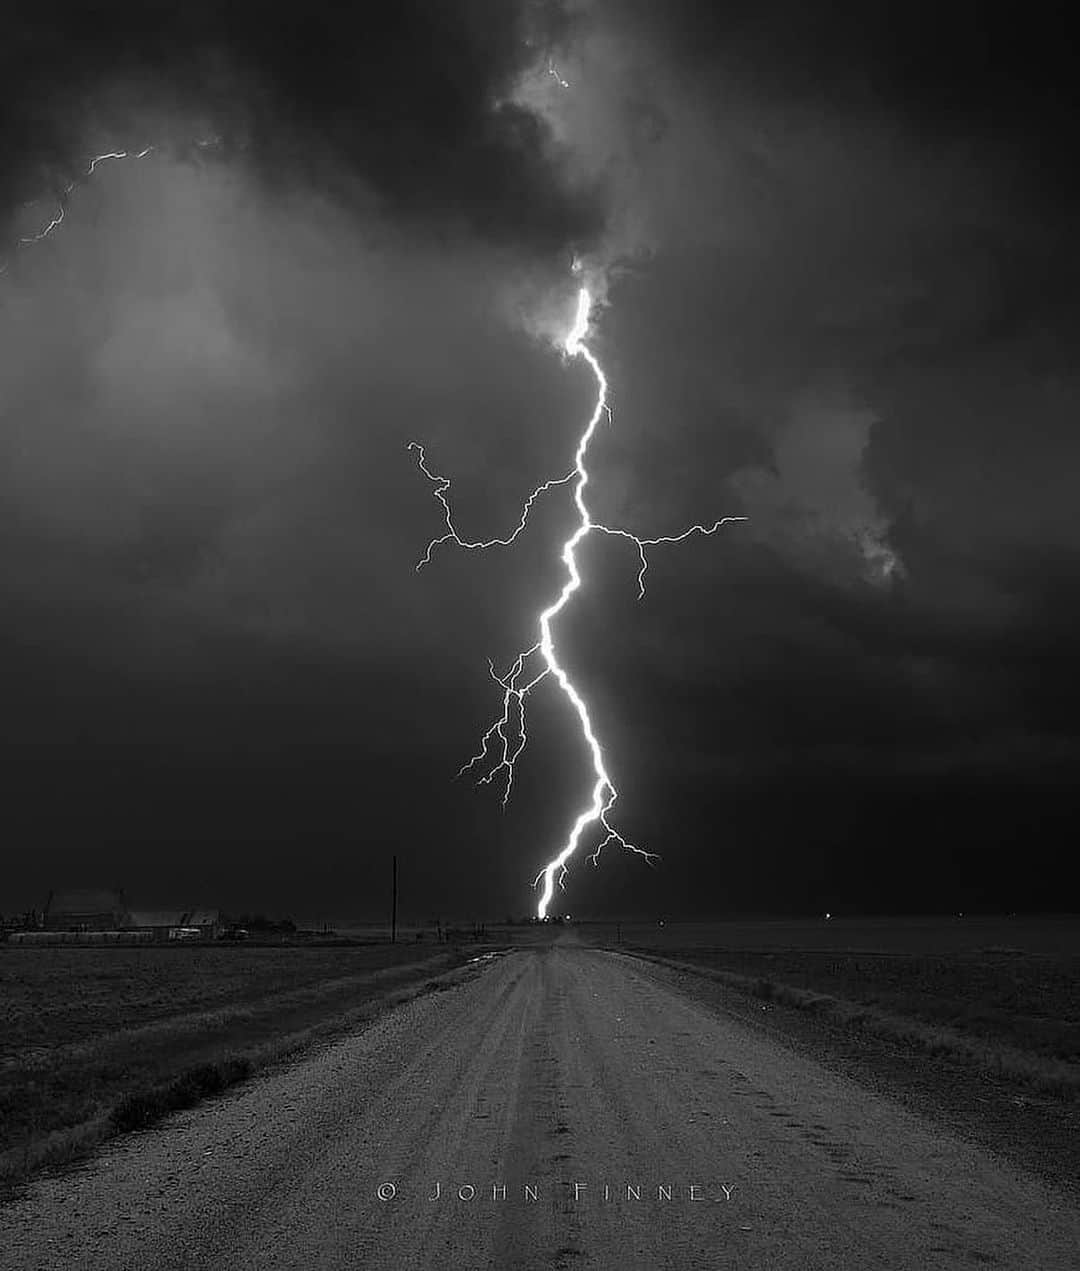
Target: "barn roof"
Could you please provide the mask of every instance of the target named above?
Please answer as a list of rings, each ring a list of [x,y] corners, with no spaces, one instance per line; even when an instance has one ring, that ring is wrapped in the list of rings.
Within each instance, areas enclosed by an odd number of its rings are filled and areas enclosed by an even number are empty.
[[[172,909],[168,910],[136,910],[131,912],[131,924],[135,927],[179,927],[185,925],[185,911]]]
[[[220,911],[215,908],[200,908],[192,910],[187,916],[186,924],[190,926],[211,926],[220,922]]]

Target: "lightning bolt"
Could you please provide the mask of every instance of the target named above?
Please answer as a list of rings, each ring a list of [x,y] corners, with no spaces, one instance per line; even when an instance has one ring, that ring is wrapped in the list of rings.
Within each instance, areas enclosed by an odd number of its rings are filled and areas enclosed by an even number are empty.
[[[156,150],[152,144],[138,151],[125,150],[101,153],[90,158],[84,172],[66,185],[58,198],[56,211],[52,217],[40,230],[16,240],[15,245],[16,250],[37,244],[52,234],[64,222],[71,194],[80,183],[92,177],[99,165],[108,161],[129,160],[141,160]],[[216,135],[209,138],[195,141],[195,145],[201,149],[220,146],[222,139]],[[10,264],[10,259],[0,262],[0,275],[6,273]]]
[[[598,828],[602,837],[589,859],[596,865],[604,848],[614,842],[652,863],[658,857],[628,840],[612,825],[609,818],[618,797],[585,702],[559,661],[551,624],[582,585],[575,549],[593,531],[633,542],[641,564],[638,574],[639,597],[644,596],[649,547],[681,542],[695,534],[711,536],[725,524],[748,519],[740,516],[720,518],[710,526],[696,524],[676,535],[647,538],[593,521],[584,495],[590,478],[586,465],[589,446],[602,416],[611,417],[606,376],[597,358],[585,343],[592,305],[591,293],[584,286],[579,292],[575,320],[563,344],[565,355],[586,361],[596,381],[597,393],[594,409],[578,442],[573,467],[566,475],[541,482],[525,500],[518,524],[507,537],[484,540],[464,539],[455,526],[448,496],[451,480],[430,471],[422,444],[410,442],[407,450],[416,452],[418,468],[433,486],[433,495],[443,509],[446,533],[432,539],[416,567],[417,571],[430,563],[433,549],[447,543],[470,551],[511,545],[526,528],[530,512],[539,497],[554,488],[574,482],[573,497],[578,516],[576,527],[560,553],[568,576],[557,598],[538,615],[539,639],[530,647],[518,653],[501,676],[489,660],[490,677],[503,689],[502,711],[482,737],[479,750],[459,771],[459,776],[486,762],[488,766],[477,784],[489,784],[501,773],[505,773],[504,807],[513,785],[515,766],[527,743],[525,699],[544,679],[553,678],[573,708],[590,755],[594,780],[590,804],[578,814],[561,849],[540,871],[532,885],[542,888],[536,915],[545,919],[556,885],[563,889],[569,861],[592,826]]]
[[[124,151],[108,152],[91,157],[85,171],[81,176],[69,182],[64,188],[57,204],[57,210],[53,216],[38,232],[16,239],[16,249],[33,245],[47,238],[65,219],[69,197],[79,182],[93,176],[96,169],[101,163],[112,160],[131,159],[142,159],[152,152],[153,146],[148,146],[138,152]],[[0,264],[0,274],[6,272],[10,263],[9,259]]]

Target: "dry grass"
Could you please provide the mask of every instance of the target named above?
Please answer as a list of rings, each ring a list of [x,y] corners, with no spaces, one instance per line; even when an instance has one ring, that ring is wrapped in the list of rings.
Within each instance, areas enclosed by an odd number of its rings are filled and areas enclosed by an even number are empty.
[[[0,1037],[0,1184],[17,1182],[36,1169],[76,1159],[113,1134],[149,1125],[162,1116],[224,1090],[264,1066],[321,1038],[358,1026],[385,1006],[427,990],[467,958],[461,950],[385,945],[354,948],[61,948],[0,950],[0,1016],[11,1022]]]
[[[822,1016],[843,1026],[866,1031],[901,1044],[916,1053],[947,1058],[1043,1095],[1073,1102],[1080,1094],[1080,959],[1073,955],[1041,955],[1001,946],[950,955],[827,950],[682,948],[637,946],[632,950],[657,961],[701,974],[754,997]]]

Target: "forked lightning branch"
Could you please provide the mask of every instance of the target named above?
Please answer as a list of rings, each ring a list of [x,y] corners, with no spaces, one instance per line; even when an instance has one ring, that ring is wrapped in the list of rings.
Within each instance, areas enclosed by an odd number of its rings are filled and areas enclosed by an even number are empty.
[[[598,361],[586,344],[592,301],[587,287],[579,291],[575,320],[563,346],[567,356],[584,359],[595,377],[597,388],[595,406],[577,446],[572,470],[542,483],[526,498],[518,524],[506,537],[471,541],[458,532],[448,496],[451,481],[428,468],[424,447],[415,441],[408,444],[444,513],[446,532],[431,540],[416,569],[430,563],[434,548],[449,543],[471,551],[509,546],[526,527],[530,511],[538,498],[552,489],[572,484],[577,517],[575,528],[561,550],[567,578],[555,600],[538,615],[538,640],[515,656],[501,675],[489,660],[490,676],[502,689],[502,709],[481,739],[479,751],[458,772],[480,771],[479,784],[490,784],[502,776],[504,807],[509,797],[517,764],[527,744],[526,697],[544,681],[554,679],[574,710],[591,758],[593,777],[591,801],[575,818],[564,844],[535,877],[533,887],[542,887],[536,915],[546,918],[556,885],[563,888],[569,861],[590,833],[598,838],[590,858],[595,866],[604,848],[613,842],[651,862],[656,856],[628,840],[611,822],[618,792],[607,770],[603,750],[593,728],[587,704],[559,661],[552,624],[582,584],[576,557],[577,546],[591,533],[601,533],[633,542],[639,559],[638,579],[639,597],[644,595],[649,546],[680,542],[696,533],[710,536],[726,523],[747,519],[727,516],[707,527],[696,524],[676,535],[643,538],[627,530],[597,523],[592,519],[585,496],[589,475],[586,464],[589,446],[601,418],[610,414],[607,379]]]

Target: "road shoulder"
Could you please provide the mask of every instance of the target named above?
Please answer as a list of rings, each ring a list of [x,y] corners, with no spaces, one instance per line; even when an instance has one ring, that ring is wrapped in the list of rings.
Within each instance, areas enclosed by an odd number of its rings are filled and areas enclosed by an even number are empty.
[[[633,959],[642,972],[689,998],[747,1026],[849,1078],[878,1095],[891,1098],[1017,1167],[1060,1189],[1080,1196],[1080,1109],[1074,1104],[1017,1092],[1013,1086],[948,1059],[920,1054],[900,1041],[876,1036],[777,1002],[766,1002],[708,976],[707,969],[660,957],[621,951],[617,955]]]

